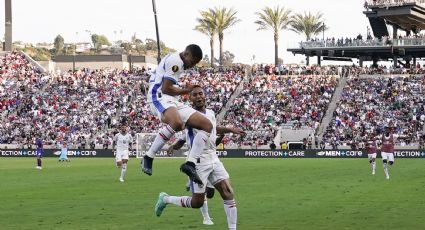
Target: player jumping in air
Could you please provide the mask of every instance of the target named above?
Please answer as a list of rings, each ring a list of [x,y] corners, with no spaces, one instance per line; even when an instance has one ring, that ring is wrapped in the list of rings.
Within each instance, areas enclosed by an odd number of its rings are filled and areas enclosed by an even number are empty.
[[[180,75],[183,70],[194,67],[203,57],[201,48],[197,45],[191,44],[183,52],[170,54],[163,58],[163,59],[151,76],[149,82],[148,102],[154,115],[166,125],[159,130],[154,141],[141,162],[142,171],[148,175],[152,175],[152,166],[155,153],[159,152],[168,140],[173,137],[176,132],[183,130],[186,125],[197,129],[198,131],[193,137],[193,143],[186,162],[180,166],[180,170],[186,174],[196,183],[202,183],[195,169],[195,164],[201,153],[212,131],[213,127],[210,121],[204,116],[189,106],[182,103],[178,97],[191,92],[194,86],[186,86],[186,88],[181,88],[177,86]]]
[[[128,160],[129,158],[129,148],[131,147],[132,141],[132,136],[128,133],[127,132],[127,128],[125,125],[121,125],[120,130],[121,131],[114,136],[113,144],[113,148],[114,150],[116,145],[116,163],[117,167],[121,169],[121,174],[119,180],[120,182],[124,182],[124,178],[126,173]]]
[[[366,151],[368,155],[369,162],[371,166],[372,170],[372,175],[375,175],[376,165],[377,146],[375,139],[372,134],[370,134],[366,144]]]
[[[386,179],[390,179],[389,173],[389,169],[394,163],[394,148],[395,142],[398,137],[396,134],[393,134],[390,127],[385,127],[385,132],[382,136],[381,156],[382,156],[384,172],[386,177]]]
[[[155,208],[155,212],[157,216],[161,216],[162,212],[168,204],[173,204],[185,208],[200,208],[204,205],[206,186],[203,184],[211,183],[220,194],[223,200],[225,212],[227,217],[228,229],[236,229],[237,217],[237,210],[232,187],[230,186],[229,175],[216,154],[216,131],[218,134],[231,133],[245,135],[245,134],[242,130],[235,128],[216,127],[216,122],[215,115],[213,111],[205,108],[205,96],[201,87],[195,86],[190,95],[190,100],[193,104],[194,108],[210,120],[213,125],[212,133],[208,139],[205,147],[199,159],[196,163],[196,170],[202,181],[202,184],[198,184],[190,183],[190,187],[193,193],[191,197],[187,196],[171,196],[163,192],[160,193]],[[192,148],[196,134],[199,130],[189,126],[186,129],[186,138],[178,140],[180,143],[187,142],[190,148]]]

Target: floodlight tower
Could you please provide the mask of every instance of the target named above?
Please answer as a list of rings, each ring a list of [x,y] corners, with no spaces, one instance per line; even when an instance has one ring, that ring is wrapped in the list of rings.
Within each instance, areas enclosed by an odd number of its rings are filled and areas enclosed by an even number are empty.
[[[12,7],[11,0],[5,0],[5,41],[3,46],[3,50],[6,51],[11,51],[12,49]]]

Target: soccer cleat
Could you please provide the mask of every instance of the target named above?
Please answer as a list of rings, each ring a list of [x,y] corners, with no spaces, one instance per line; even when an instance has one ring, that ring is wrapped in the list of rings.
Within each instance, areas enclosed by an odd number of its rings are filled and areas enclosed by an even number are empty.
[[[119,180],[120,182],[124,182],[124,179],[120,177]]]
[[[389,180],[390,179],[389,175],[386,175],[386,179]]]
[[[157,217],[160,217],[167,204],[164,201],[164,196],[168,196],[168,194],[164,192],[161,192],[159,195],[158,199],[155,206],[155,213]]]
[[[43,168],[40,166],[36,166],[36,170],[37,169],[41,170]]]
[[[199,176],[198,175],[195,168],[195,164],[192,162],[186,162],[182,164],[180,168],[180,171],[186,174],[190,179],[191,180],[196,183],[200,185],[203,185],[203,183]]]
[[[213,223],[211,218],[205,219],[204,217],[203,224],[206,225],[214,225],[214,223]]]
[[[375,171],[372,171],[372,175],[375,175]]]
[[[146,174],[150,176],[152,175],[152,170],[153,158],[149,157],[150,156],[145,155],[142,160],[141,165],[142,171]]]

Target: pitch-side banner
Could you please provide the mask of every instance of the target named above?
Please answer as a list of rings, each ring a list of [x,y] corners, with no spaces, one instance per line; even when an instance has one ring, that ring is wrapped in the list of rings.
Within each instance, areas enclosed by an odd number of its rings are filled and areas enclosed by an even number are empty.
[[[248,150],[235,150],[227,150],[217,151],[217,155],[221,158],[297,158],[368,158],[366,151],[354,150],[254,150],[256,149]],[[68,150],[67,156],[72,157],[86,158],[89,157],[115,157],[115,151],[106,149],[74,150]],[[35,150],[5,149],[0,149],[0,157],[35,157]],[[425,150],[402,150],[394,152],[395,158],[425,158]],[[170,156],[166,151],[162,151],[155,155],[158,157],[185,157],[182,151],[177,151]],[[58,157],[61,152],[60,150],[48,149],[43,151],[43,157]],[[130,151],[130,157],[136,157],[136,151]],[[378,153],[378,158],[380,157],[380,153]]]
[[[88,149],[80,150],[76,149],[72,149],[67,151],[67,155],[70,157],[79,157],[83,158],[92,157],[115,157],[116,151],[108,149]],[[37,151],[33,150],[29,150],[25,149],[26,150],[12,149],[0,149],[0,157],[35,157]],[[57,157],[61,154],[61,150],[49,149],[45,149],[43,152],[43,157]],[[176,151],[173,155],[168,155],[167,151],[162,151],[158,153],[157,152],[156,157],[184,157],[183,152]],[[129,152],[130,157],[136,157],[136,150]]]

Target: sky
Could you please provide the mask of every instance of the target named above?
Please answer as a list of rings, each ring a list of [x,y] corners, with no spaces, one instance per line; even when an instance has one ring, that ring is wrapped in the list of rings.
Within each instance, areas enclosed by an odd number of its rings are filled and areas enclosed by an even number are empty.
[[[200,45],[206,55],[210,53],[209,38],[193,29],[200,11],[215,6],[233,7],[237,12],[237,16],[241,21],[224,34],[223,50],[228,50],[236,55],[235,61],[249,64],[253,62],[253,54],[257,63],[274,63],[274,51],[273,32],[269,30],[265,31],[257,31],[258,26],[253,22],[257,20],[256,13],[266,6],[273,7],[278,5],[291,9],[294,13],[311,12],[322,12],[329,30],[325,31],[325,37],[356,37],[359,33],[365,36],[367,32],[368,19],[362,14],[364,0],[156,0],[160,38],[168,46],[178,50],[183,50],[186,45],[193,43]],[[122,39],[129,40],[134,33],[140,39],[151,38],[156,39],[154,19],[151,0],[17,0],[12,0],[13,28],[13,40],[33,43],[42,42],[52,42],[58,33],[63,36],[66,42],[90,42],[90,33],[103,34],[113,41]],[[300,55],[295,56],[285,49],[296,46],[304,37],[291,31],[281,31],[279,45],[279,56],[283,59],[285,64],[294,63],[299,63],[304,57]],[[4,34],[4,1],[0,6],[0,18],[2,23],[0,34]],[[218,57],[218,38],[216,38],[215,56]],[[321,38],[322,34],[317,37]]]

